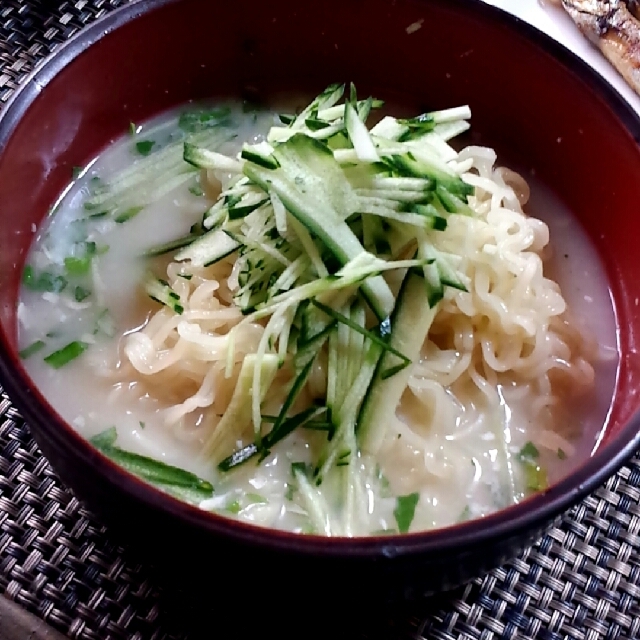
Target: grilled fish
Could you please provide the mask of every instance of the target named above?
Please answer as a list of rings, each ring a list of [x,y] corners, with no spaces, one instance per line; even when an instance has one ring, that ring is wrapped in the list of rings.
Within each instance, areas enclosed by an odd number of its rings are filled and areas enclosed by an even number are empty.
[[[584,35],[598,47],[636,92],[640,95],[640,0],[562,0],[562,5]]]

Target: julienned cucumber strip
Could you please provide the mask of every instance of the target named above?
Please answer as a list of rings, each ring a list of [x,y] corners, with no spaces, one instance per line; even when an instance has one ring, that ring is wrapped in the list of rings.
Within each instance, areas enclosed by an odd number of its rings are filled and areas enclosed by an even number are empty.
[[[304,126],[307,118],[311,117],[314,113],[318,113],[334,106],[343,96],[345,85],[336,83],[329,86],[312,101],[293,121],[289,126],[294,129],[298,129]]]
[[[354,106],[349,102],[345,106],[345,125],[351,141],[356,152],[358,159],[363,162],[375,163],[381,161],[368,129],[359,116]]]
[[[252,146],[245,144],[242,149],[241,156],[244,159],[269,169],[276,169],[279,165],[277,160],[272,153],[266,153],[259,149],[256,145]]]
[[[363,346],[363,357],[361,365],[354,379],[350,380],[340,380],[341,384],[349,385],[349,392],[343,397],[339,406],[331,407],[331,421],[334,425],[335,433],[333,438],[325,447],[318,460],[315,471],[316,483],[320,484],[334,466],[341,466],[344,458],[350,459],[355,453],[354,448],[357,446],[354,433],[358,410],[372,383],[382,351],[379,345],[365,339]]]
[[[286,419],[288,413],[295,402],[307,381],[317,353],[309,358],[307,362],[301,369],[291,385],[291,387],[270,434],[272,440],[277,438],[282,426]],[[263,453],[264,458],[268,452],[267,448]],[[322,345],[317,348],[319,349]]]
[[[181,249],[187,246],[196,240],[202,234],[196,233],[190,233],[190,234],[163,244],[154,246],[144,252],[144,257],[155,257]]]
[[[334,291],[346,289],[350,287],[360,286],[369,279],[378,276],[388,270],[405,269],[424,266],[429,261],[419,260],[384,261],[364,251],[359,256],[345,265],[338,273],[300,285],[294,289],[277,295],[263,305],[259,305],[249,318],[253,320],[258,320],[272,314],[282,302],[286,301],[290,304],[298,303],[311,298]],[[381,327],[389,320],[387,318],[380,323]]]
[[[378,452],[391,423],[410,374],[410,366],[398,371],[392,376],[385,377],[385,372],[389,369],[398,367],[397,357],[386,351],[379,359],[373,381],[368,390],[360,410],[357,423],[357,434],[361,449],[365,452],[374,455]],[[415,361],[425,340],[436,313],[437,307],[431,307],[423,277],[409,270],[402,285],[391,322],[390,346],[405,354]]]
[[[165,305],[171,309],[176,313],[180,315],[184,312],[184,307],[181,302],[180,296],[176,293],[166,281],[157,278],[150,273],[144,286],[146,293],[154,300]]]
[[[238,439],[250,427],[252,416],[252,399],[255,367],[259,367],[260,398],[263,400],[278,370],[278,356],[274,354],[263,354],[260,358],[255,354],[249,354],[244,357],[237,382],[232,397],[224,414],[213,430],[203,447],[203,452],[206,457],[221,459],[220,455],[231,442]]]
[[[219,170],[228,171],[232,173],[242,173],[242,163],[225,155],[195,145],[185,141],[184,146],[183,158],[186,162],[200,169]]]
[[[342,171],[335,161],[331,152],[325,145],[303,135],[297,134],[274,150],[274,154],[282,166],[275,170],[268,170],[248,162],[244,168],[245,175],[258,184],[266,191],[274,190],[289,212],[326,245],[342,265],[364,252],[364,248],[356,236],[325,195],[327,190],[344,195],[343,204],[348,201],[350,188]],[[394,296],[382,276],[374,276],[366,280],[362,285],[363,294],[377,317],[382,320],[389,316],[394,307]]]
[[[377,334],[373,331],[367,330],[364,326],[360,326],[349,318],[315,299],[310,301],[323,312],[340,323],[347,325],[350,329],[359,333],[382,348],[383,350],[391,352],[407,364],[411,362],[409,358],[395,349]]]
[[[384,438],[407,381],[410,363],[417,357],[446,286],[465,288],[454,267],[459,263],[435,252],[419,251],[417,260],[403,259],[422,242],[422,250],[448,223],[449,214],[471,213],[466,201],[473,189],[460,179],[456,153],[438,133],[455,134],[467,128],[468,108],[426,114],[410,119],[385,118],[370,131],[365,123],[371,109],[379,104],[372,99],[358,102],[354,86],[342,105],[344,85],[331,85],[298,115],[282,119],[289,127],[272,127],[265,142],[244,145],[240,157],[226,157],[197,143],[184,145],[184,159],[202,169],[218,169],[237,174],[202,220],[202,227],[213,229],[179,250],[176,258],[203,267],[237,251],[237,289],[233,297],[249,323],[268,318],[275,323],[256,354],[245,355],[231,403],[206,446],[206,455],[215,462],[237,442],[248,435],[253,421],[255,442],[239,449],[219,463],[219,470],[226,471],[256,456],[264,458],[274,444],[324,410],[328,444],[317,463],[324,474],[335,467],[353,465],[361,450],[375,452]],[[289,415],[308,379],[315,358],[329,340],[327,406]],[[277,370],[289,356],[293,367],[289,392],[269,434],[262,434],[262,404]],[[406,273],[397,301],[385,279],[398,282],[387,270]],[[174,298],[161,281],[156,297],[168,305]],[[377,318],[377,327],[360,301],[353,301],[359,291]],[[318,507],[314,488],[309,484],[307,509]],[[283,306],[299,310],[280,327]],[[231,339],[226,374],[231,375],[234,359]],[[339,476],[352,485],[359,471]],[[351,504],[347,510],[353,517],[354,490],[347,491]]]
[[[196,239],[176,254],[175,261],[189,261],[195,266],[209,266],[234,252],[241,246],[239,242],[220,229],[213,229]]]
[[[310,407],[282,422],[277,434],[270,433],[264,436],[262,446],[267,449],[272,447],[291,433],[296,429],[304,426],[318,416],[327,410],[323,407]],[[218,469],[225,472],[243,464],[255,456],[261,453],[262,449],[257,446],[254,442],[240,449],[239,449],[218,464]]]

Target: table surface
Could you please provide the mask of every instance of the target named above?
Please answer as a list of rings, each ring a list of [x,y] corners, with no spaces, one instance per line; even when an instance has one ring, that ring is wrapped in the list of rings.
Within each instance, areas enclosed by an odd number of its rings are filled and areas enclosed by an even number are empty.
[[[527,638],[539,640],[615,640],[640,637],[640,458],[636,457],[605,485],[570,512],[535,545],[508,564],[453,592],[379,613],[357,612],[351,625],[337,630],[334,637],[481,640]],[[192,640],[197,636],[185,630],[183,620],[168,615],[165,595],[146,568],[112,542],[101,524],[61,485],[32,440],[27,427],[4,393],[0,394],[0,589],[6,598],[0,600],[0,639],[58,640],[62,635],[83,640]],[[128,0],[0,0],[0,107],[38,61],[81,28],[107,12],[125,4]],[[579,55],[607,78],[640,113],[640,101],[602,57],[577,31],[570,20],[559,8],[533,0],[487,0],[546,31]],[[263,631],[275,630],[271,622],[264,622]],[[286,634],[279,620],[278,634]]]

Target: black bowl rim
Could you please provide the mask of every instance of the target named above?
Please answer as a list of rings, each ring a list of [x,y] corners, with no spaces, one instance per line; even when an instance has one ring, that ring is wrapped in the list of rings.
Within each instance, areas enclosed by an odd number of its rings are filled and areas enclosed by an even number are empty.
[[[59,441],[76,457],[93,466],[106,482],[116,485],[149,508],[204,530],[267,549],[319,556],[351,556],[392,558],[417,553],[459,551],[502,538],[512,537],[550,522],[588,495],[618,471],[640,447],[640,412],[636,412],[611,443],[600,448],[582,465],[547,490],[483,518],[439,529],[379,537],[329,538],[313,535],[302,535],[252,525],[211,513],[173,498],[127,472],[95,449],[50,407],[23,368],[12,356],[4,335],[0,333],[0,381],[29,424],[54,423]],[[11,97],[0,115],[0,155],[6,146],[21,117],[54,77],[90,46],[118,28],[151,11],[181,0],[135,0],[130,4],[116,9],[81,30],[37,65]],[[640,117],[618,91],[584,61],[559,42],[525,21],[481,0],[419,0],[432,2],[476,13],[481,19],[492,20],[507,28],[515,30],[537,48],[551,55],[568,72],[580,77],[596,95],[604,100],[636,142],[640,143]]]

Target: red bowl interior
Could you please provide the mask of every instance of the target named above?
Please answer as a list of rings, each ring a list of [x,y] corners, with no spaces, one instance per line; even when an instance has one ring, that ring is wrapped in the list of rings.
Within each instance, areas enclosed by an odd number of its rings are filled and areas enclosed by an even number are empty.
[[[18,360],[16,335],[16,299],[22,265],[34,231],[71,177],[72,166],[82,165],[113,139],[125,132],[129,125],[185,101],[219,95],[248,93],[264,96],[284,90],[315,91],[333,81],[354,81],[362,90],[415,108],[442,108],[469,102],[473,111],[472,125],[487,143],[508,150],[509,156],[534,169],[581,220],[604,259],[615,301],[622,353],[616,399],[603,449],[615,444],[598,464],[622,464],[621,451],[636,433],[627,425],[640,404],[640,306],[640,254],[633,239],[640,234],[640,123],[616,94],[571,55],[521,23],[517,28],[502,14],[469,0],[362,0],[324,0],[322,6],[290,0],[248,3],[183,0],[136,4],[60,50],[55,61],[43,68],[6,111],[0,130],[0,334],[6,383],[21,406],[37,406],[50,420],[35,417],[35,431],[87,457],[90,449],[56,418],[31,384]],[[583,493],[596,468],[590,467],[564,480],[554,498]],[[128,19],[151,4],[158,7],[132,22]],[[422,27],[409,35],[406,27],[418,21]],[[96,463],[106,476],[114,473],[102,462]]]

